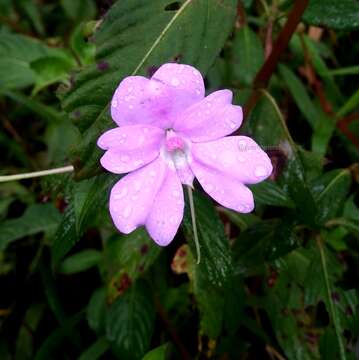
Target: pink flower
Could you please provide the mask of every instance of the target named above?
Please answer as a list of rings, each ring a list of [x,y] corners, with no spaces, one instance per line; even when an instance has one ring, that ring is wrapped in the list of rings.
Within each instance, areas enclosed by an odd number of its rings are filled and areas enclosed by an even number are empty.
[[[199,71],[188,65],[169,63],[161,66],[150,79],[139,76],[127,76],[119,85],[112,99],[111,114],[118,127],[105,132],[98,140],[98,146],[106,151],[101,160],[102,167],[116,174],[130,173],[115,183],[110,196],[110,213],[117,228],[124,233],[130,233],[138,227],[144,225],[155,242],[162,246],[168,245],[173,239],[183,218],[184,200],[182,184],[192,185],[195,176],[210,196],[223,206],[246,214],[254,209],[253,193],[244,185],[257,183],[267,178],[272,173],[272,165],[267,155],[251,138],[244,136],[227,136],[239,128],[242,121],[242,110],[240,106],[232,105],[232,92],[228,90],[219,90],[206,97],[203,79]]]

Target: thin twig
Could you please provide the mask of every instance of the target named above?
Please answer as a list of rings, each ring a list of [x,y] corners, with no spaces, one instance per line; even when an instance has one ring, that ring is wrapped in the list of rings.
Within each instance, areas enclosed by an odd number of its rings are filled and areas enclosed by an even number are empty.
[[[277,66],[281,55],[287,47],[292,36],[297,27],[308,4],[309,0],[296,0],[294,5],[288,16],[286,23],[278,36],[271,52],[269,56],[255,77],[253,84],[254,89],[244,108],[244,118],[247,118],[247,116],[256,104],[260,96],[258,89],[262,88],[266,88],[273,73]]]
[[[74,167],[71,165],[67,166],[58,168],[39,171],[28,173],[19,174],[11,175],[0,176],[0,182],[5,182],[19,180],[44,176],[62,173],[70,172],[74,171]]]

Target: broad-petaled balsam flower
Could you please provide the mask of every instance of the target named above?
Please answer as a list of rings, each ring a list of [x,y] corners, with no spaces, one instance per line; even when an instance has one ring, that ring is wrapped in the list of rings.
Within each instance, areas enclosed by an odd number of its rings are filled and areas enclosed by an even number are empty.
[[[112,189],[110,196],[110,213],[116,227],[123,233],[130,233],[138,227],[144,225],[152,239],[163,247],[172,241],[182,221],[184,208],[184,198],[182,184],[191,186],[195,176],[206,193],[223,206],[242,213],[251,212],[255,206],[252,193],[245,184],[255,184],[267,178],[272,173],[272,164],[265,152],[250,138],[245,136],[228,136],[240,127],[242,120],[242,108],[232,104],[232,92],[228,90],[219,90],[205,97],[204,81],[199,71],[190,65],[169,63],[161,66],[150,79],[140,76],[130,76],[121,81],[114,94],[111,104],[111,114],[118,127],[105,132],[98,140],[98,146],[106,151],[101,160],[102,166],[110,172],[118,174],[130,173],[118,181]]]

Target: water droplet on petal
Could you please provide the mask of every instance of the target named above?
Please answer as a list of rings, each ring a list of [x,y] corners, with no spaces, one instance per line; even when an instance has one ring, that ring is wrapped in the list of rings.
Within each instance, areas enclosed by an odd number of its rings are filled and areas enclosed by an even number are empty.
[[[180,81],[176,78],[172,78],[171,83],[173,86],[178,86],[180,83]]]
[[[127,187],[125,187],[121,188],[118,192],[114,194],[114,199],[119,200],[117,199],[121,199],[127,195],[128,191]]]
[[[175,189],[172,193],[174,197],[179,197],[180,193],[180,192],[176,190]]]
[[[138,192],[141,188],[142,184],[141,182],[137,180],[137,181],[134,182],[134,187],[136,192]]]
[[[112,100],[112,106],[116,108],[118,105],[118,104],[117,100],[113,99],[115,100]]]
[[[128,218],[131,214],[132,210],[132,206],[131,205],[127,205],[124,209],[122,213],[122,215],[124,218]]]
[[[177,221],[177,217],[175,216],[171,216],[170,218],[170,222],[171,224],[175,224]]]
[[[133,110],[131,109],[133,109],[133,105],[129,105],[129,109]]]
[[[130,159],[131,158],[127,155],[122,155],[120,158],[121,161],[124,162],[128,162]]]
[[[134,160],[134,165],[135,167],[140,166],[144,164],[144,161],[142,160],[136,160],[135,162]]]
[[[214,188],[215,187],[211,184],[210,183],[206,184],[206,190],[208,191],[212,191]]]
[[[255,168],[255,176],[260,177],[267,175],[267,172],[265,167],[260,165]]]
[[[156,172],[153,170],[150,171],[150,176],[155,177],[156,176]]]
[[[139,197],[139,195],[134,195],[130,198],[134,201],[136,201]]]

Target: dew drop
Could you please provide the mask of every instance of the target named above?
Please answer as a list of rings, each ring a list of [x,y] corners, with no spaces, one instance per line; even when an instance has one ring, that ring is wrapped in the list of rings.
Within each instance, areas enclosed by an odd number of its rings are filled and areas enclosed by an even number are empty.
[[[211,191],[215,188],[214,187],[213,184],[208,183],[207,185],[206,183],[206,190]]]
[[[150,171],[150,176],[155,177],[156,176],[156,172],[153,170]]]
[[[130,198],[134,201],[136,201],[139,197],[139,195],[134,195]]]
[[[172,78],[171,83],[173,86],[178,86],[180,83],[180,81],[176,78]]]
[[[114,199],[119,200],[117,199],[121,199],[127,195],[128,191],[127,187],[122,188],[121,190],[114,194]]]
[[[171,216],[170,219],[169,218],[171,224],[175,224],[177,221],[177,217],[175,216]]]
[[[132,206],[131,205],[127,205],[124,210],[123,209],[122,215],[124,218],[128,218],[131,214],[132,210]]]
[[[179,197],[180,193],[180,192],[176,190],[175,189],[172,193],[174,197]]]
[[[131,158],[127,155],[122,155],[120,158],[121,161],[124,162],[128,162],[130,159]]]
[[[141,188],[142,184],[141,182],[137,180],[137,181],[134,182],[134,185],[135,191],[139,191]]]
[[[135,162],[134,160],[134,165],[135,167],[143,165],[144,161],[142,160],[136,160]]]
[[[129,105],[129,109],[133,109],[133,105]]]
[[[112,105],[115,109],[118,105],[118,104],[117,100],[113,100],[112,103]]]
[[[148,133],[149,129],[145,127],[144,129],[143,127],[143,132],[146,133]]]
[[[268,173],[267,172],[265,167],[260,165],[256,167],[254,172],[255,174],[255,176],[260,177],[264,176]]]

